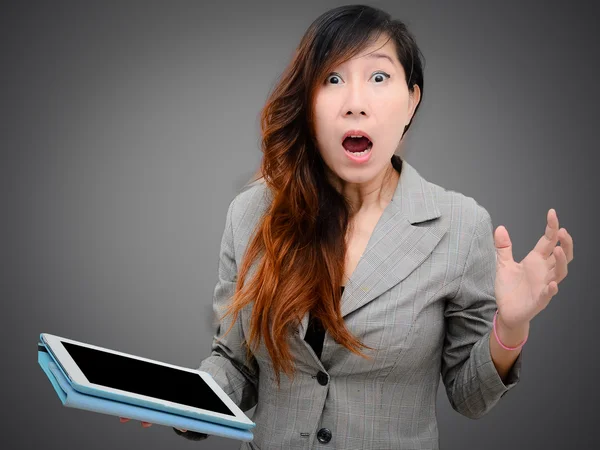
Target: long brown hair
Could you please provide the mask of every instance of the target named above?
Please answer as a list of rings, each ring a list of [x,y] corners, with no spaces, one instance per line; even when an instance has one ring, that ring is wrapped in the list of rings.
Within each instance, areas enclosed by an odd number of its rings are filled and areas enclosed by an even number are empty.
[[[314,137],[313,108],[316,89],[335,66],[350,59],[383,34],[394,40],[398,57],[407,75],[406,82],[412,92],[416,83],[423,93],[423,70],[419,49],[405,25],[385,12],[370,6],[350,5],[332,9],[318,17],[308,28],[288,66],[273,89],[261,113],[262,149],[263,155],[260,172],[274,199],[260,220],[250,240],[239,271],[235,293],[225,315],[234,314],[233,326],[241,309],[252,303],[249,341],[245,343],[248,353],[257,348],[262,337],[271,359],[279,386],[281,370],[293,378],[295,370],[287,340],[292,330],[309,311],[320,320],[334,340],[355,354],[368,358],[360,349],[367,348],[347,330],[340,309],[341,296],[340,289],[345,269],[346,235],[351,215],[350,202],[327,181],[325,164],[321,157]],[[254,261],[258,263],[255,276],[246,284],[246,277]],[[405,127],[403,136],[411,125]]]

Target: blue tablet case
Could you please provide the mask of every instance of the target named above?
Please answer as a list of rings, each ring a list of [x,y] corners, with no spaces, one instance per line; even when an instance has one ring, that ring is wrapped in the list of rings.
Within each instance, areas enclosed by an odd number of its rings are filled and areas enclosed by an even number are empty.
[[[84,394],[73,389],[68,380],[64,375],[49,353],[44,344],[38,342],[38,362],[46,375],[51,382],[63,406],[142,421],[172,427],[184,429],[212,435],[244,441],[252,441],[254,435],[251,431],[205,421],[154,409],[138,406],[100,397]]]

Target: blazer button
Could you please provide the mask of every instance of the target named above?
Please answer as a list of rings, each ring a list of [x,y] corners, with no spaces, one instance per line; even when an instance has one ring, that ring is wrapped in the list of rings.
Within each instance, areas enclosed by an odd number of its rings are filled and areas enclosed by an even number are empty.
[[[317,436],[319,442],[323,443],[327,443],[331,440],[332,436],[332,434],[330,430],[326,428],[323,428],[318,431]]]
[[[320,385],[324,386],[327,385],[328,381],[328,377],[327,374],[322,371],[319,371],[317,375],[317,379]]]

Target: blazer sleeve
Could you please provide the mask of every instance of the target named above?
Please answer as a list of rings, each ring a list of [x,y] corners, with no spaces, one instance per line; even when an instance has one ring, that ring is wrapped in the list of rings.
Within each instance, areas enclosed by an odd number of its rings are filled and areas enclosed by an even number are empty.
[[[216,382],[242,411],[246,411],[257,405],[258,365],[254,356],[246,365],[246,353],[243,343],[245,339],[240,320],[240,314],[230,332],[224,336],[231,323],[232,315],[218,322],[211,346],[211,354],[206,358],[202,360],[198,370],[208,372]],[[237,276],[236,260],[234,255],[233,212],[236,197],[230,204],[227,211],[225,227],[221,241],[218,270],[218,281],[214,289],[213,300],[213,310],[216,317],[220,317],[235,291]],[[180,433],[175,430],[177,434],[193,440],[197,440],[195,432]]]
[[[494,339],[492,328],[492,320],[497,308],[495,297],[496,254],[491,217],[485,208],[477,204],[478,217],[458,290],[453,298],[448,298],[445,309],[446,334],[443,348],[441,374],[448,398],[454,410],[467,417],[477,419],[488,413],[504,394],[519,382],[521,369],[523,349],[510,370],[505,384],[500,377],[492,360],[489,345],[490,338]]]

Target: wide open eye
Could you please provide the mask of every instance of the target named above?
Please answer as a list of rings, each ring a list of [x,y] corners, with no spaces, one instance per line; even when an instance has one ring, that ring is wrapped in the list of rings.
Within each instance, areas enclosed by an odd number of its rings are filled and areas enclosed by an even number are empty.
[[[379,79],[381,79],[381,77],[390,78],[390,75],[384,72],[380,71],[375,73],[374,73],[372,78],[376,76],[379,76]],[[383,83],[383,80],[381,80],[381,82],[375,84],[381,84],[382,81]]]
[[[339,80],[342,78],[337,74],[333,73],[327,77],[326,81],[328,81],[332,79],[336,79],[337,78]],[[339,81],[337,82],[331,84],[339,84]]]
[[[385,72],[381,71],[378,71],[373,74],[371,78],[378,76],[378,80],[381,80],[375,84],[380,84],[385,80],[381,78],[383,77],[389,79],[390,75]],[[326,78],[326,83],[332,80],[336,80],[337,79],[339,81],[329,83],[332,84],[340,84],[341,78],[338,73],[332,73]]]

